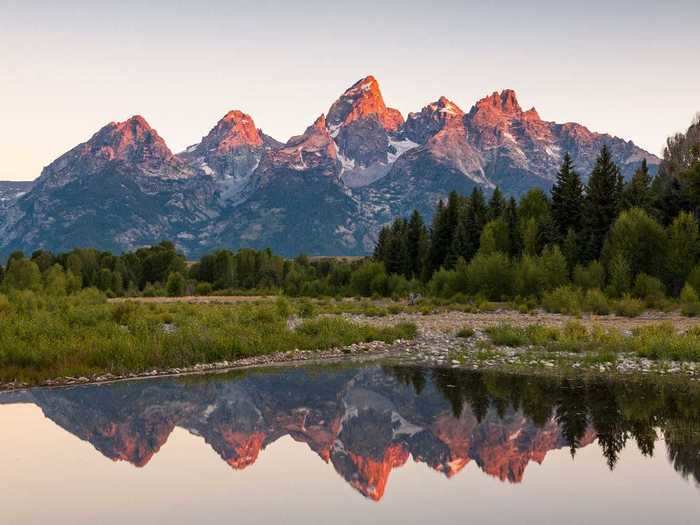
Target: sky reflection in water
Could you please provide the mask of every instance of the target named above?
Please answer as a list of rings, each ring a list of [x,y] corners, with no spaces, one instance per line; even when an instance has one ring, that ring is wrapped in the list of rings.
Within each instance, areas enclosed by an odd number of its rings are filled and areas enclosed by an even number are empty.
[[[261,370],[222,375],[144,381],[0,395],[0,489],[3,494],[1,523],[121,523],[168,519],[168,523],[271,522],[299,523],[426,522],[448,523],[468,518],[481,523],[547,523],[552,522],[693,523],[700,513],[700,390],[643,383],[588,382],[409,367],[374,366]]]

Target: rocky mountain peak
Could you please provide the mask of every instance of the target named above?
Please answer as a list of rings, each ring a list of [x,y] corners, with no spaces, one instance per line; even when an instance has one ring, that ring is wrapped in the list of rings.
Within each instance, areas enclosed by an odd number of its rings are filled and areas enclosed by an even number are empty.
[[[225,154],[244,146],[255,148],[263,146],[263,139],[252,118],[248,115],[238,110],[232,110],[227,113],[202,140],[195,150],[201,153],[212,151],[219,154]]]
[[[275,164],[284,165],[293,170],[300,171],[314,168],[330,164],[334,166],[337,158],[337,148],[327,128],[325,115],[321,115],[307,128],[303,134],[293,137],[281,148],[270,154]]]
[[[511,118],[521,116],[523,112],[518,102],[516,92],[511,89],[506,89],[499,93],[495,91],[490,95],[479,100],[474,106],[470,112],[471,117],[481,116],[484,117],[500,117]]]
[[[463,127],[464,112],[454,103],[442,95],[437,101],[427,105],[420,112],[414,113],[410,113],[404,126],[404,132],[407,138],[414,142],[421,144],[425,143],[428,139],[446,127],[451,126]]]
[[[113,122],[104,127],[93,136],[85,145],[85,154],[97,154],[106,160],[119,160],[135,164],[150,163],[167,160],[173,156],[165,142],[141,115],[136,115],[123,122]]]
[[[345,91],[329,110],[327,118],[329,129],[333,130],[361,119],[374,116],[378,119],[384,129],[392,132],[398,130],[405,121],[398,110],[386,106],[377,81],[372,75],[358,81]]]

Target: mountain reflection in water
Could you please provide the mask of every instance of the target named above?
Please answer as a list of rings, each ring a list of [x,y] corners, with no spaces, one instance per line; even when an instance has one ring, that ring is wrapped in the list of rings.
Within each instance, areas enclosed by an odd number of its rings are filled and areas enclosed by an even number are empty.
[[[286,435],[305,444],[362,495],[377,501],[384,495],[391,470],[405,464],[410,458],[451,478],[472,461],[486,474],[511,483],[522,483],[529,461],[542,463],[549,451],[566,447],[574,457],[577,449],[597,443],[609,468],[614,469],[623,448],[632,439],[644,456],[664,452],[679,475],[700,483],[700,394],[697,389],[650,383],[550,379],[501,374],[400,366],[373,366],[364,368],[344,367],[298,368],[239,372],[227,375],[197,376],[25,392],[0,395],[0,404],[35,403],[53,423],[89,443],[108,458],[144,468],[178,426],[204,439],[233,470],[251,467],[268,445]]]

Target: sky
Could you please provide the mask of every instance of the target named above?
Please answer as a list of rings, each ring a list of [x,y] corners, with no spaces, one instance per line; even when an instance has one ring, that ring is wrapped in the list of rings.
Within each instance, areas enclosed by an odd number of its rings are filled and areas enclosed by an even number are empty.
[[[378,80],[387,104],[407,114],[444,95],[467,111],[477,100],[494,91],[515,88],[522,108],[536,107],[543,119],[561,122],[572,121],[631,140],[650,151],[660,155],[667,135],[686,129],[700,108],[700,4],[699,0],[552,2],[509,1],[485,2],[425,0],[281,1],[264,0],[246,1],[63,1],[0,0],[0,180],[30,180],[39,176],[42,168],[111,121],[122,121],[135,114],[142,114],[176,153],[201,139],[228,110],[239,109],[251,115],[259,128],[281,141],[300,133],[355,81],[372,73]]]

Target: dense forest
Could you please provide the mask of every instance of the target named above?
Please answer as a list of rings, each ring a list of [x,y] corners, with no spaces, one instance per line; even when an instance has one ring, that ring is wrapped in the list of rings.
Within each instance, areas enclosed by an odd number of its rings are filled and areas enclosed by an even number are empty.
[[[554,291],[570,301],[634,296],[652,303],[681,294],[685,303],[698,304],[696,290],[700,290],[700,236],[698,222],[700,215],[700,120],[696,119],[686,133],[669,137],[658,175],[652,178],[644,161],[631,179],[625,182],[605,147],[601,151],[585,185],[566,155],[550,196],[535,188],[517,200],[505,197],[497,188],[488,197],[476,188],[468,197],[452,193],[446,201],[439,203],[431,225],[427,225],[418,212],[395,221],[381,230],[373,257],[355,260],[299,257],[290,261],[265,250],[217,251],[189,264],[171,241],[119,255],[83,248],[56,255],[41,249],[28,256],[19,252],[11,254],[5,267],[0,267],[0,291],[30,290],[60,295],[93,286],[112,296],[207,294],[279,292],[294,296],[402,296],[413,292],[460,301],[472,297],[495,301],[519,299],[538,301]]]

